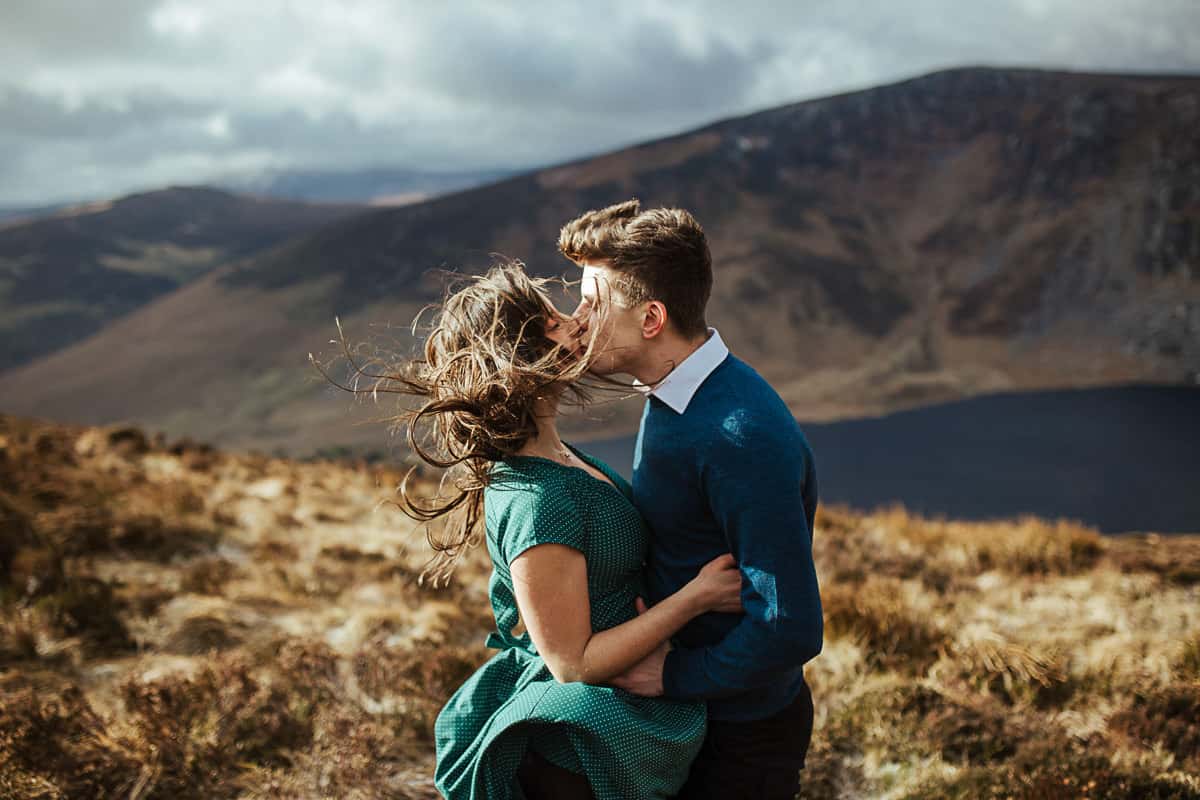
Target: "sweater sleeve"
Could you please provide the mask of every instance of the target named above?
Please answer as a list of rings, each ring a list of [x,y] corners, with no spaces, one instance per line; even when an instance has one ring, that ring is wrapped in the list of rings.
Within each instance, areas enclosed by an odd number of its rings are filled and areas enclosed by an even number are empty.
[[[711,511],[723,531],[743,577],[742,601],[745,612],[740,623],[716,644],[702,648],[670,650],[664,665],[664,695],[685,699],[712,698],[735,694],[771,682],[779,673],[807,662],[823,649],[823,616],[811,545],[811,524],[816,504],[815,465],[800,430],[773,430],[744,416],[728,418],[700,464],[702,482]]]

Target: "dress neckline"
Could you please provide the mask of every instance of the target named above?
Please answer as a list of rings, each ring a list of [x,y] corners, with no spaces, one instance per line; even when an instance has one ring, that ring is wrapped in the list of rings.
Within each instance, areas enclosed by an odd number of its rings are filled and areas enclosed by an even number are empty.
[[[568,442],[563,441],[564,445],[570,449],[579,458],[592,466],[606,478],[604,479],[598,478],[583,468],[563,463],[543,456],[516,454],[506,456],[504,460],[513,459],[525,459],[543,462],[562,468],[580,472],[592,480],[607,486],[618,493],[623,498],[628,500],[625,494],[616,484],[606,470],[593,461],[591,457],[576,448]]]

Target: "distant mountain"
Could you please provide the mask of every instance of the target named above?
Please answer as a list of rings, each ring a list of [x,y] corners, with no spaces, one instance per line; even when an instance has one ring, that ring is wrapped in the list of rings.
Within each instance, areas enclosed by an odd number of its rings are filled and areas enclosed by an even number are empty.
[[[213,189],[175,187],[87,205],[42,209],[40,217],[0,224],[0,370],[15,367],[75,342],[103,328],[110,321],[168,293],[225,261],[248,255],[360,209],[352,205],[319,205],[244,197]]]
[[[500,169],[450,172],[434,172],[395,168],[376,168],[355,170],[296,170],[270,171],[217,181],[218,185],[231,190],[279,198],[326,202],[351,202],[384,205],[402,205],[421,201],[439,195],[475,187],[513,176],[517,171]]]
[[[793,104],[414,205],[360,214],[203,277],[114,324],[96,337],[23,369],[0,375],[0,409],[89,423],[125,418],[234,447],[279,448],[298,455],[331,445],[379,446],[382,425],[350,426],[351,403],[306,364],[308,350],[330,360],[337,314],[352,341],[406,326],[420,305],[439,294],[439,283],[424,276],[429,267],[483,268],[494,251],[521,258],[538,274],[576,274],[553,247],[560,224],[582,211],[638,195],[646,205],[677,204],[692,209],[709,233],[717,276],[709,315],[730,345],[776,385],[797,415],[810,421],[873,414],[986,392],[1144,382],[1200,382],[1200,136],[1200,77],[1099,75],[1028,70],[957,69],[859,92]],[[614,407],[602,432],[609,437],[634,428],[637,401]],[[387,353],[388,342],[369,347],[360,357]]]
[[[64,208],[66,206],[59,204],[33,207],[0,207],[0,227],[13,224],[21,223],[49,215]]]

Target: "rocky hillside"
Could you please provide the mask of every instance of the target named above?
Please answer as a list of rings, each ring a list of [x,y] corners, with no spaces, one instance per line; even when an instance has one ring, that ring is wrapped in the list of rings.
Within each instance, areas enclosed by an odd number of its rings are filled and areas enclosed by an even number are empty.
[[[0,796],[27,798],[432,798],[432,721],[451,692],[492,652],[482,646],[493,621],[486,597],[488,567],[483,550],[473,551],[450,586],[436,590],[413,581],[429,553],[418,529],[391,505],[400,472],[359,462],[293,461],[223,451],[131,427],[76,427],[0,415]],[[806,667],[817,709],[805,798],[1200,798],[1200,537],[1106,537],[1069,522],[1025,518],[975,524],[920,519],[898,508],[870,515],[821,506],[813,538],[826,624],[825,650]]]
[[[63,209],[37,218],[0,222],[0,371],[21,365],[83,339],[118,318],[200,276],[221,263],[250,255],[359,209],[353,205],[322,205],[251,198],[205,188],[171,188],[94,204]]]
[[[820,420],[870,414],[991,391],[1200,380],[1200,138],[1200,77],[1086,75],[1028,70],[960,69],[723,121],[696,131],[422,203],[348,218],[184,287],[75,347],[0,377],[0,408],[89,423],[129,419],[235,446],[303,453],[338,444],[362,451],[379,444],[346,424],[347,403],[330,402],[330,388],[305,361],[309,350],[328,363],[337,358],[335,314],[352,340],[375,339],[358,351],[366,359],[408,346],[400,334],[420,306],[439,292],[429,268],[482,269],[493,251],[520,258],[541,275],[573,274],[553,248],[559,226],[578,212],[637,195],[647,204],[680,204],[694,211],[710,235],[717,273],[710,316],[732,347],[773,381],[801,419]],[[633,428],[639,408],[635,402],[596,412],[610,435]]]

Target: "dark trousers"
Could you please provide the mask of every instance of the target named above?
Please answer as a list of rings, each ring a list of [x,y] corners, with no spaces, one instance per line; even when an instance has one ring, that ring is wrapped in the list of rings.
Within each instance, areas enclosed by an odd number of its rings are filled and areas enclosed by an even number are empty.
[[[681,800],[736,800],[741,797],[756,800],[792,800],[800,790],[800,772],[803,768],[813,729],[813,701],[806,683],[793,703],[771,717],[745,722],[709,720],[707,734],[700,753],[693,762],[687,782],[677,797]]]
[[[596,800],[587,779],[582,775],[567,770],[552,763],[529,748],[518,770],[518,780],[527,800]]]

